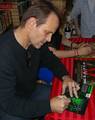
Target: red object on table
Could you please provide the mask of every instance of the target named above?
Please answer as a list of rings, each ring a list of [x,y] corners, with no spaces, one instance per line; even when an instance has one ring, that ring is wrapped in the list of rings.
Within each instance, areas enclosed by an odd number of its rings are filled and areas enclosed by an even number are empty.
[[[67,110],[66,110],[62,113],[61,114],[57,113],[49,113],[45,116],[45,120],[95,120],[95,89],[94,89],[91,96],[89,101],[88,104],[86,111],[84,115],[76,114],[78,113],[71,112]],[[54,78],[51,92],[51,98],[55,96],[57,96],[61,94],[62,88],[62,84],[61,80],[57,79],[59,78]],[[62,58],[61,61],[65,66],[66,64],[66,67],[68,71],[72,78],[73,74],[73,72],[74,58]],[[90,39],[82,38],[72,38],[73,43],[74,41],[79,42],[83,42],[85,39],[85,42],[91,42],[95,41],[95,38],[88,40]],[[95,61],[95,58],[76,58],[79,59],[86,59],[84,60],[90,59],[94,59]]]
[[[84,42],[95,42],[95,38],[70,38],[69,40],[73,42],[79,43]]]

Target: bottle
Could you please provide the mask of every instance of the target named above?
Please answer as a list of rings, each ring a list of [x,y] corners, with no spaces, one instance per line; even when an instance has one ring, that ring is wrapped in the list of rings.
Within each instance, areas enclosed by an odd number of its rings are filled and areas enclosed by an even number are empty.
[[[64,31],[65,38],[69,39],[70,37],[71,39],[71,28],[69,23],[68,22],[65,24]]]
[[[74,37],[72,36],[77,36],[77,32],[74,24],[72,24],[71,36]]]

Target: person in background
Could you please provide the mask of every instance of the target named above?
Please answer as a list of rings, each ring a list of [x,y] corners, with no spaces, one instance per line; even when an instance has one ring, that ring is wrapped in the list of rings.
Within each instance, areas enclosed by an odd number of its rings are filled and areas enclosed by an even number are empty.
[[[92,51],[91,44],[90,46],[87,42],[87,44],[80,45],[82,46],[76,49],[68,50],[60,50],[53,47],[49,47],[49,50],[53,52],[53,54],[57,56],[58,58],[62,58],[73,57],[85,55],[88,55],[93,52]]]
[[[61,15],[61,17],[62,21],[60,26],[58,30],[57,28],[57,30],[52,37],[52,40],[49,44],[49,50],[53,52],[57,57],[61,58],[64,57],[62,58],[67,57],[72,57],[84,55],[89,55],[92,51],[92,50],[91,46],[87,43],[86,44],[84,43],[80,45],[81,44],[77,44],[73,42],[68,39],[67,40],[64,36],[63,30],[64,26],[64,21],[66,21],[67,13],[68,13],[68,9],[66,9],[66,0],[62,0],[58,1],[56,0],[52,0],[52,2],[58,10]],[[71,50],[60,50],[60,45],[62,44],[66,46],[71,48]]]
[[[56,45],[54,44],[56,44],[57,49],[61,43],[65,45],[70,47],[71,45],[71,41],[65,38],[64,31],[64,25],[66,21],[66,17],[68,13],[67,2],[66,0],[58,0],[60,1],[56,0],[51,0],[51,1],[53,4],[58,10],[61,17],[61,24],[54,35],[52,35],[56,37],[54,38],[58,37],[57,38],[59,37],[60,38],[55,40],[57,41],[53,41],[53,37],[51,43],[52,44]],[[77,44],[73,43],[73,47],[77,47]]]
[[[64,66],[57,57],[56,57],[49,51],[47,43],[51,41],[51,38],[54,33],[57,29],[60,23],[60,18],[58,13],[56,9],[49,1],[45,0],[39,0],[39,2],[33,2],[29,8],[26,11],[23,16],[20,24],[17,28],[9,30],[5,33],[1,35],[0,36],[0,120],[30,120],[35,117],[42,116],[49,112],[55,112],[62,113],[66,108],[70,102],[69,98],[65,97],[66,96],[61,95],[54,97],[50,100],[49,95],[52,86],[48,86],[44,84],[39,84],[37,83],[37,79],[38,71],[40,64],[44,66],[45,66],[53,71],[54,75],[61,79],[63,82],[63,95],[65,91],[65,88],[69,88],[71,98],[74,94],[77,98],[78,97],[77,92],[79,88],[79,85],[69,76],[67,71]]]
[[[95,11],[95,0],[75,0],[73,4],[73,7],[71,12],[69,16],[70,20],[73,20],[77,29],[77,31],[78,35],[84,38],[92,38],[95,34],[95,13],[94,15]]]

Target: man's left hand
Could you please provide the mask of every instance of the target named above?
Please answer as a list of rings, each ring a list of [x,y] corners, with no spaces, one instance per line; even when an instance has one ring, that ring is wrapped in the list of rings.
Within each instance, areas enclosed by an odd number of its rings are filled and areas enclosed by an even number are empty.
[[[77,93],[80,88],[78,83],[73,80],[73,79],[68,76],[64,76],[63,79],[62,93],[63,95],[65,92],[67,87],[69,90],[70,96],[73,97],[74,96],[78,98],[78,93]]]

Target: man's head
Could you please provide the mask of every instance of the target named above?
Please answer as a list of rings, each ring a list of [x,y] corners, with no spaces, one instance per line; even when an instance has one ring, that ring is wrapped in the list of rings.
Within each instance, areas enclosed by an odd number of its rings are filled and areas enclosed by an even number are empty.
[[[59,14],[57,12],[56,8],[49,2],[45,0],[40,0],[37,2],[33,2],[33,3],[29,9],[28,7],[28,9],[23,16],[21,22],[21,28],[24,28],[27,33],[27,35],[29,42],[31,42],[32,45],[37,48],[40,48],[44,43],[49,42],[51,41],[51,37],[54,32],[55,32],[58,27],[60,22],[58,21],[60,21],[59,18]]]

